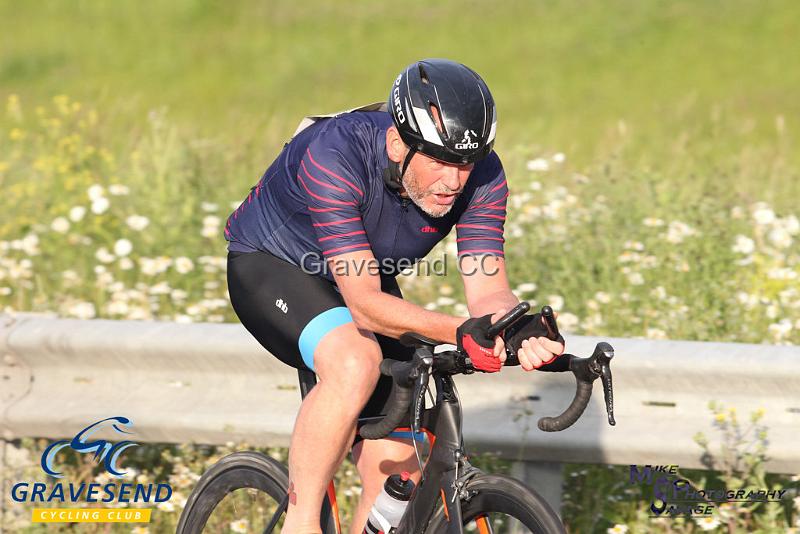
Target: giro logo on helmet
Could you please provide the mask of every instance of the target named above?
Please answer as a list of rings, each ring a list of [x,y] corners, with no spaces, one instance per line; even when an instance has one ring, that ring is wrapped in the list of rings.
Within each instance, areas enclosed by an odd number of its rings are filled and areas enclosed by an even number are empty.
[[[460,150],[467,149],[474,149],[479,147],[479,143],[475,142],[472,142],[471,136],[478,136],[475,132],[471,130],[467,130],[464,132],[464,136],[460,143],[455,144],[455,148]]]
[[[405,116],[402,108],[400,96],[400,83],[402,78],[402,74],[397,77],[394,88],[393,93],[393,100],[395,112],[397,120],[401,124],[405,122]]]

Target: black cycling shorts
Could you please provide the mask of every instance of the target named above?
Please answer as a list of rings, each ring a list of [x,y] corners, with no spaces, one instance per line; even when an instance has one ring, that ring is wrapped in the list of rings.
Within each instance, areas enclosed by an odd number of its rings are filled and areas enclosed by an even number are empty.
[[[307,273],[296,266],[265,252],[229,252],[227,276],[231,303],[243,326],[272,354],[288,365],[298,369],[313,369],[313,350],[328,331],[353,320],[335,283],[324,278]],[[361,418],[382,416],[391,388],[391,378],[381,376],[375,391],[362,412]],[[408,360],[413,356],[413,348],[404,347],[395,339],[375,334],[385,358]],[[394,277],[381,277],[382,291],[403,298],[400,290]]]

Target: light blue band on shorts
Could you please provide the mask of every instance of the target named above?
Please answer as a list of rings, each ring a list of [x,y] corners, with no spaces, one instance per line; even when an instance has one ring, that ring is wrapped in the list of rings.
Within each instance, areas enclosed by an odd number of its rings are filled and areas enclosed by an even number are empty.
[[[393,438],[404,439],[412,439],[412,432],[410,431],[392,431],[387,437]],[[413,434],[413,438],[415,441],[422,442],[426,441],[426,434],[423,432],[418,432]]]
[[[304,328],[299,336],[298,345],[303,361],[307,367],[314,371],[314,353],[317,346],[326,334],[337,327],[354,321],[348,307],[339,306],[328,310],[314,317]]]

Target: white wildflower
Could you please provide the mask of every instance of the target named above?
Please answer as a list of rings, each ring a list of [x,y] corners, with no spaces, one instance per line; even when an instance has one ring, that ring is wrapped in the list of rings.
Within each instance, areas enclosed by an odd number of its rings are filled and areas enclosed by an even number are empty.
[[[667,339],[667,335],[665,331],[661,329],[655,328],[648,328],[646,331],[646,337],[649,339]]]
[[[644,244],[640,242],[628,240],[629,241],[625,241],[624,245],[623,245],[625,249],[640,251],[643,251],[645,248]]]
[[[628,280],[630,284],[635,285],[640,285],[644,284],[644,279],[641,273],[635,271],[628,274]]]
[[[124,185],[120,184],[113,184],[109,186],[109,192],[111,195],[118,196],[128,195],[130,191],[128,187]]]
[[[735,252],[745,254],[751,254],[755,249],[755,242],[750,238],[746,236],[742,235],[736,235],[736,242],[732,250]]]
[[[550,295],[546,298],[545,302],[549,304],[553,309],[557,311],[563,309],[564,303],[564,298],[559,295]]]
[[[120,239],[115,242],[114,248],[114,253],[118,256],[122,257],[127,256],[131,252],[133,247],[131,242],[126,239]]]
[[[697,234],[697,231],[692,228],[687,224],[680,221],[671,221],[669,224],[666,236],[667,241],[674,244],[681,243],[687,237]]]
[[[150,222],[148,218],[144,216],[138,215],[132,215],[126,218],[126,224],[132,229],[136,231],[142,231],[148,226]]]
[[[530,282],[526,282],[526,283],[519,284],[516,289],[520,292],[523,293],[531,293],[535,292],[538,286],[534,283]]]
[[[107,313],[113,315],[125,315],[129,312],[129,308],[128,303],[122,300],[113,300],[107,305],[106,309]]]
[[[70,209],[69,214],[69,219],[74,222],[78,222],[82,220],[85,216],[87,209],[83,206],[75,206]]]
[[[436,300],[436,304],[439,306],[449,306],[455,304],[455,299],[445,296],[441,296]]]
[[[95,258],[102,263],[108,264],[114,261],[116,258],[113,253],[112,255],[106,247],[102,247],[97,250],[95,254]]]
[[[615,524],[614,526],[607,529],[607,534],[626,534],[628,531],[628,526],[623,524]]]
[[[93,202],[99,199],[104,197],[104,189],[100,184],[95,184],[90,186],[87,191],[89,199]]]
[[[792,215],[782,220],[783,227],[790,235],[794,235],[800,233],[800,221],[796,216]]]
[[[772,244],[781,249],[785,249],[791,246],[793,240],[789,232],[785,228],[781,227],[775,227],[769,232],[768,237]]]
[[[566,157],[564,153],[558,152],[552,156],[552,160],[556,163],[563,163],[566,159]]]
[[[157,506],[158,509],[167,512],[172,512],[176,509],[175,508],[174,504],[168,501],[160,502]],[[241,532],[247,532],[245,531],[247,530],[243,531]]]
[[[91,319],[96,316],[96,312],[94,304],[87,302],[77,302],[69,307],[67,311],[68,314],[75,317],[79,319]]]
[[[3,286],[5,287],[0,287],[0,296],[7,296],[11,294],[12,293],[12,289],[9,287],[7,287]]]
[[[527,162],[526,166],[529,171],[542,172],[549,170],[550,165],[546,159],[542,158],[537,158]]]
[[[720,522],[718,518],[711,516],[705,516],[701,518],[695,518],[696,524],[703,530],[707,531],[716,529],[720,524]]]
[[[21,250],[30,256],[38,255],[40,251],[38,247],[39,245],[39,237],[35,234],[32,233],[25,236],[21,241]]]
[[[105,212],[108,208],[110,204],[108,199],[104,197],[101,197],[91,202],[91,211],[96,214],[99,215]]]
[[[243,518],[232,522],[228,525],[233,532],[237,533],[244,533],[248,532],[249,525],[249,521]]]
[[[667,295],[666,290],[663,286],[658,286],[651,290],[650,295],[661,300],[665,299]]]
[[[798,277],[798,273],[792,269],[787,267],[781,268],[778,267],[770,269],[767,273],[767,277],[774,280],[793,280]]]
[[[531,190],[538,191],[542,189],[542,185],[540,182],[536,181],[532,181],[531,183],[530,181],[529,187]]]
[[[193,321],[191,317],[187,315],[181,314],[177,314],[179,315],[175,315],[173,320],[177,323],[185,324],[192,323]]]
[[[577,326],[579,322],[579,318],[575,315],[571,313],[567,312],[559,313],[557,320],[559,328],[569,332],[574,330]]]
[[[201,205],[201,209],[206,212],[216,212],[218,209],[218,204],[214,203],[206,202],[202,202]]]
[[[741,219],[745,217],[745,212],[743,208],[738,206],[731,208],[730,214],[731,218],[737,219]]]
[[[167,282],[163,281],[149,288],[149,293],[152,295],[165,295],[171,293],[172,289]]]
[[[777,323],[773,323],[769,325],[768,329],[772,336],[777,339],[782,339],[789,335],[793,331],[793,326],[792,322],[788,319],[783,319]]]
[[[176,271],[181,274],[185,274],[189,272],[194,269],[194,264],[190,258],[182,256],[176,258],[174,263]]]
[[[753,212],[753,218],[757,224],[762,225],[768,225],[774,222],[776,218],[773,210],[769,208],[766,204],[762,203],[757,203]]]
[[[651,227],[660,227],[664,225],[665,224],[663,220],[658,218],[648,217],[649,218],[645,218],[642,222],[644,226]]]
[[[133,269],[134,265],[133,261],[129,258],[128,257],[124,257],[119,259],[119,265],[120,269],[124,270],[128,270]]]
[[[67,232],[70,228],[70,224],[67,218],[61,216],[54,219],[51,224],[51,229],[56,232],[63,234]]]
[[[605,304],[609,303],[611,300],[611,298],[609,294],[601,291],[595,294],[594,298],[599,302]]]

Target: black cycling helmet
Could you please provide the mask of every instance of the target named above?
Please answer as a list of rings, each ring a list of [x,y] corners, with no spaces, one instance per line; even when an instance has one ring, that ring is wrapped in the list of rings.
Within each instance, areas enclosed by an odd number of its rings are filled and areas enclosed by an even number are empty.
[[[443,59],[426,59],[409,65],[396,79],[391,90],[388,106],[395,125],[402,139],[411,149],[402,167],[401,177],[415,151],[445,162],[457,164],[473,163],[485,157],[491,152],[496,132],[496,107],[487,86],[477,73],[460,63]],[[444,130],[439,132],[431,107],[436,108]]]

